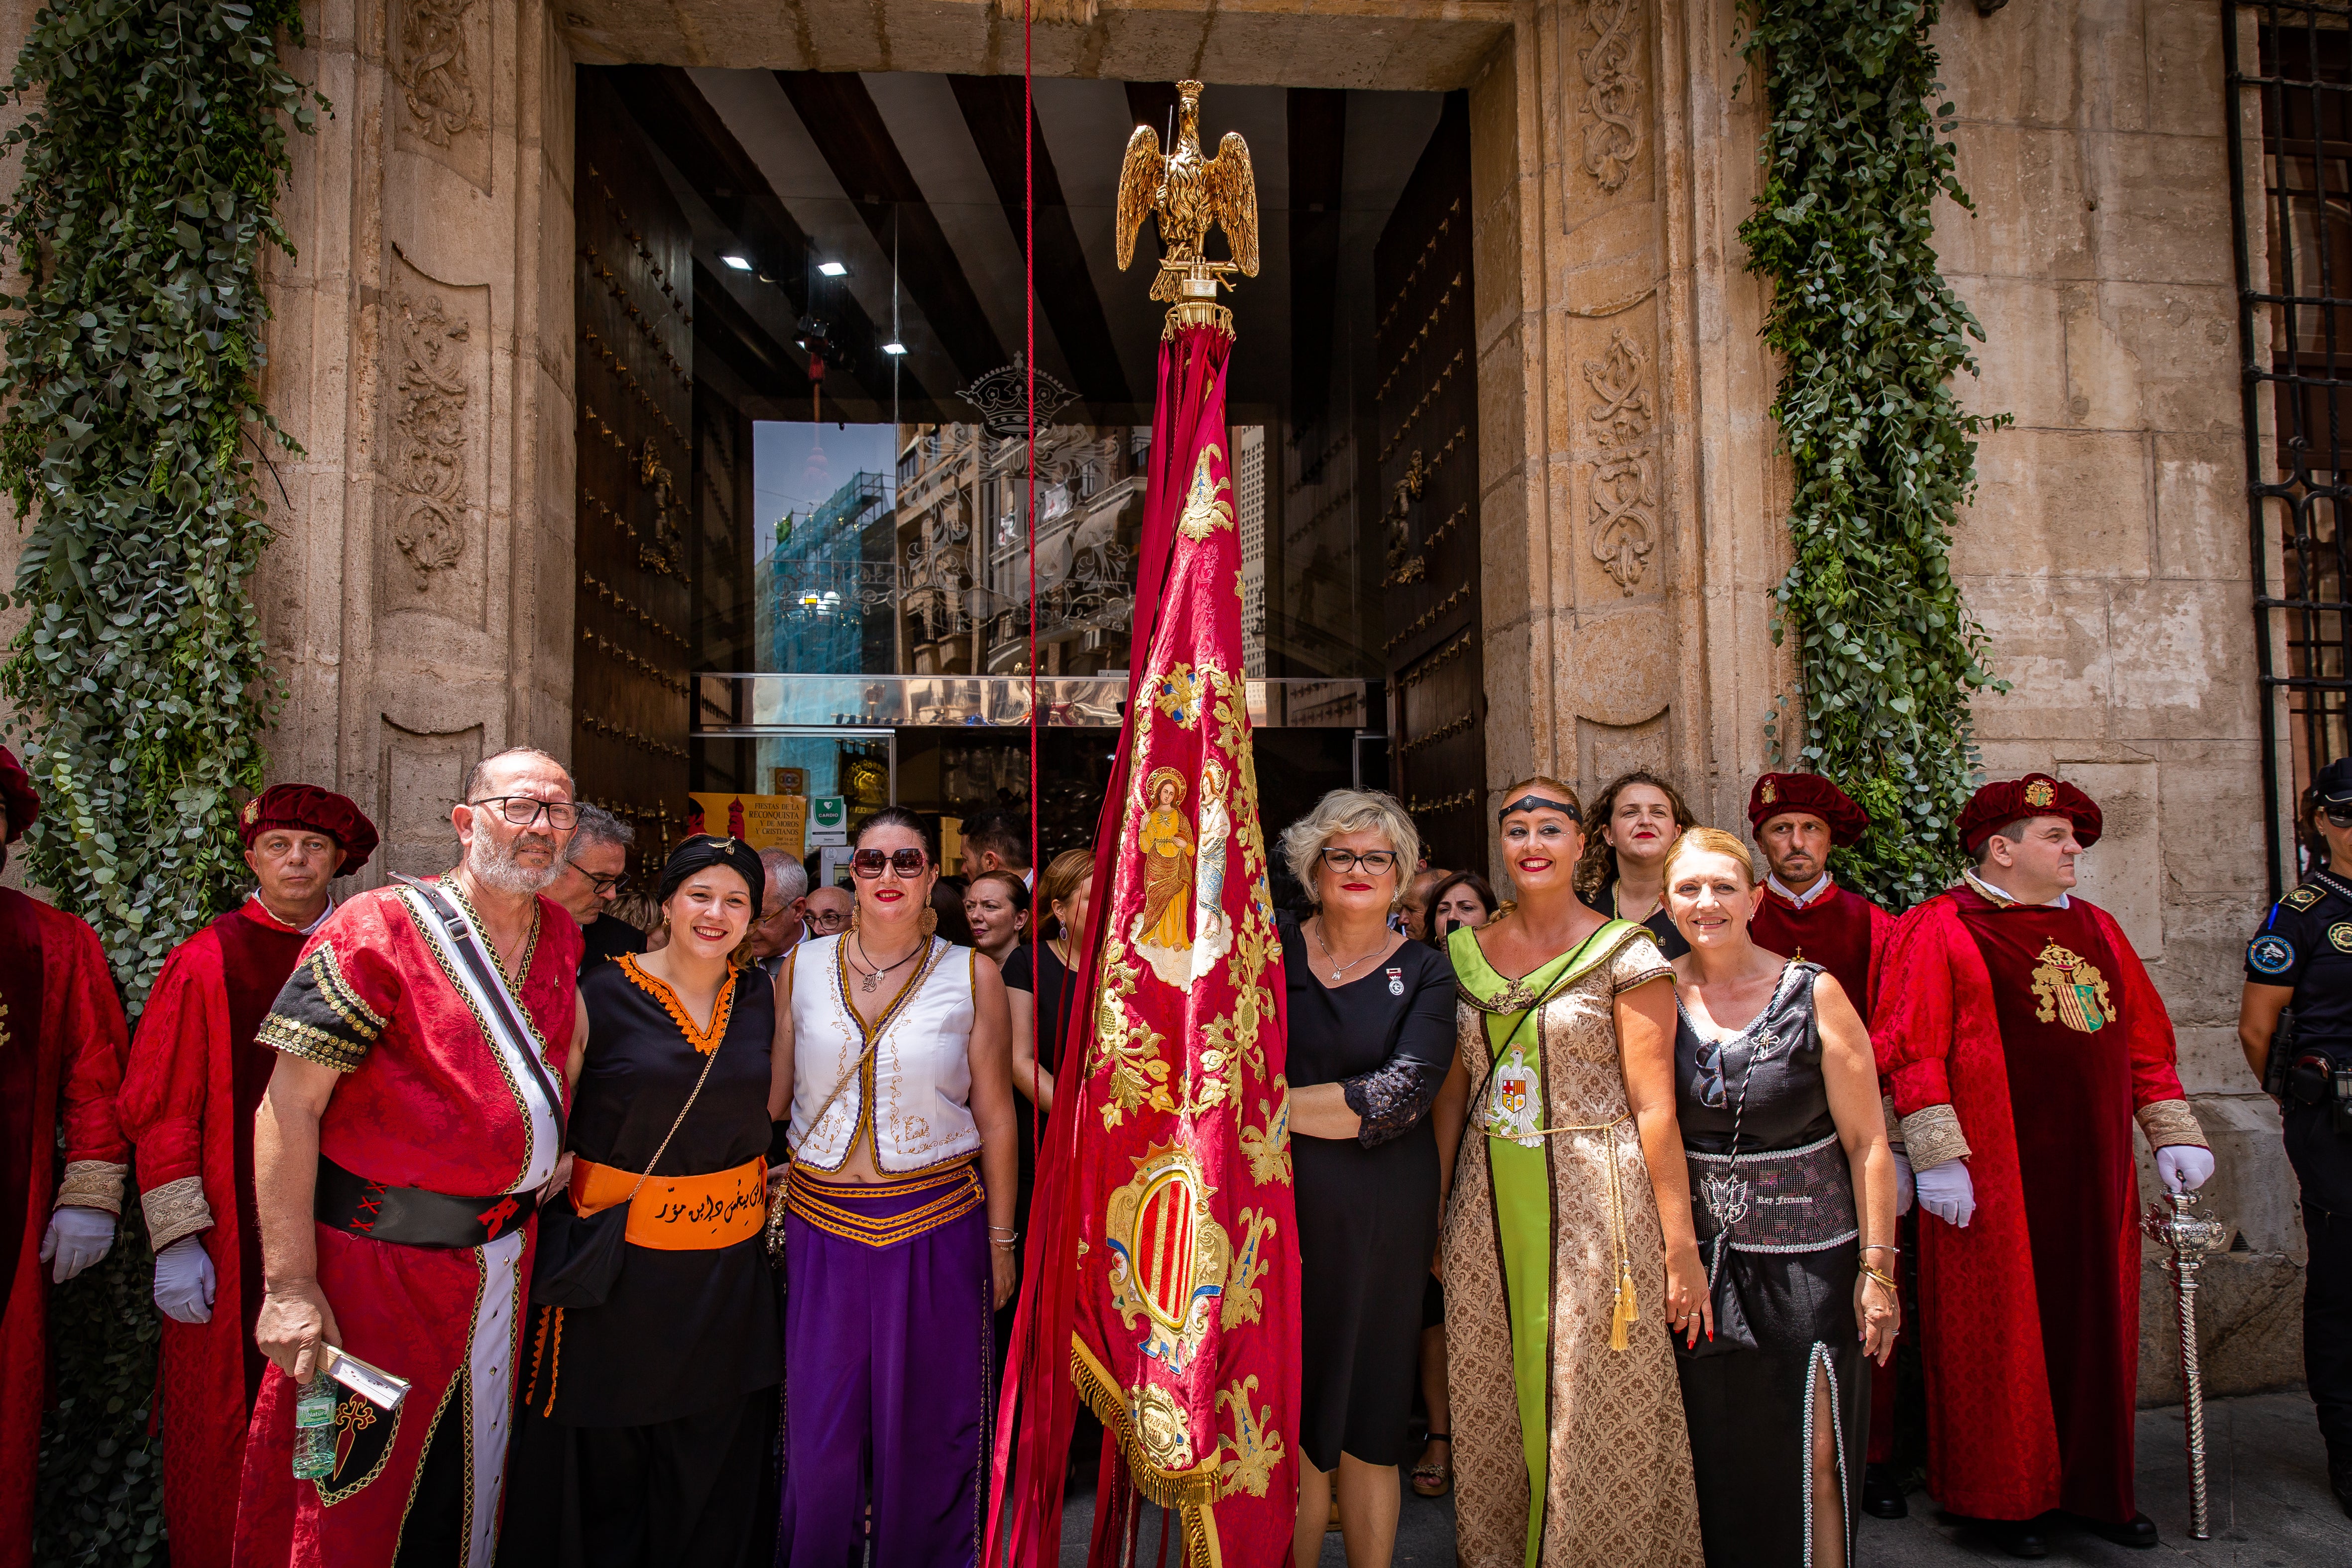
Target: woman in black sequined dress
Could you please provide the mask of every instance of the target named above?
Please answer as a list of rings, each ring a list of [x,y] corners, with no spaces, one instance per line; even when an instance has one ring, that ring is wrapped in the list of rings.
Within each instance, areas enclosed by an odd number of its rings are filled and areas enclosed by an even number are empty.
[[[1729,835],[1703,827],[1684,834],[1666,859],[1665,904],[1691,951],[1675,961],[1677,1118],[1689,1166],[1695,1226],[1711,1283],[1711,1310],[1673,1323],[1708,1568],[1841,1568],[1850,1561],[1868,1426],[1872,1363],[1885,1366],[1900,1318],[1894,1289],[1895,1178],[1867,1031],[1836,980],[1813,964],[1758,950],[1747,930],[1756,904],[1756,874],[1745,845]]]
[[[1299,1437],[1301,1480],[1295,1552],[1301,1563],[1318,1558],[1334,1490],[1350,1563],[1387,1563],[1392,1552],[1416,1365],[1423,1289],[1438,1237],[1443,1172],[1452,1169],[1452,1150],[1442,1151],[1429,1112],[1454,1058],[1455,1028],[1453,969],[1444,955],[1388,929],[1419,853],[1418,833],[1398,802],[1385,795],[1335,790],[1282,836],[1283,855],[1317,909],[1303,923],[1280,917],[1288,1014],[1289,1118],[1301,1264],[1303,1382]]]

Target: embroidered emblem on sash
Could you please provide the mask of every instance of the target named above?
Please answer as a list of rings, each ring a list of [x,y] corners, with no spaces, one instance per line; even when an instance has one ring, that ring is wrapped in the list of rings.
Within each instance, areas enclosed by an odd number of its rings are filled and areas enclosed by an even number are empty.
[[[2039,954],[2040,965],[2032,973],[2032,988],[2038,999],[2036,1016],[2041,1022],[2061,1021],[2068,1027],[2081,1033],[2095,1032],[2113,1019],[2108,984],[2095,966],[2051,940]]]
[[[1209,1188],[1192,1157],[1181,1149],[1155,1144],[1137,1162],[1135,1178],[1113,1194],[1107,1207],[1105,1235],[1111,1252],[1112,1303],[1130,1330],[1142,1319],[1146,1331],[1139,1348],[1180,1374],[1202,1344],[1227,1283],[1233,1261],[1231,1240],[1208,1206]]]
[[[1489,1136],[1509,1140],[1529,1149],[1541,1146],[1538,1109],[1539,1089],[1535,1070],[1528,1064],[1522,1048],[1515,1046],[1495,1069],[1489,1094],[1485,1130]]]

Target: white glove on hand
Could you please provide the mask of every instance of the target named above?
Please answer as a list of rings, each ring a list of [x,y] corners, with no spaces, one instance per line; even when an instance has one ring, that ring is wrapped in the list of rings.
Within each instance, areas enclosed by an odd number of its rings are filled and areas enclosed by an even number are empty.
[[[210,1322],[216,1289],[216,1273],[199,1235],[189,1235],[170,1243],[154,1257],[153,1298],[160,1310],[178,1322],[198,1324]]]
[[[1955,1159],[1915,1173],[1917,1202],[1925,1212],[1960,1228],[1968,1226],[1976,1208],[1972,1183],[1963,1161]]]
[[[79,1205],[58,1207],[51,1216],[38,1256],[43,1263],[54,1262],[52,1282],[64,1283],[103,1258],[110,1250],[115,1236],[116,1217],[102,1210]]]
[[[1915,1173],[1905,1151],[1899,1147],[1893,1150],[1896,1180],[1896,1211],[1898,1217],[1911,1210],[1916,1199]]]
[[[2160,1179],[2168,1190],[2176,1193],[2193,1192],[2200,1188],[2211,1176],[2215,1169],[2215,1159],[2209,1149],[2192,1144],[2167,1145],[2156,1151],[2155,1164]]]

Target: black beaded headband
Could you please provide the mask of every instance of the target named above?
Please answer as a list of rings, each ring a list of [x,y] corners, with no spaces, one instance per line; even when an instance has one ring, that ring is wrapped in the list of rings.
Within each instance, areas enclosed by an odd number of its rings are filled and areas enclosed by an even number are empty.
[[[1558,811],[1580,823],[1582,814],[1575,804],[1562,802],[1530,793],[1504,805],[1497,814],[1498,821],[1516,812],[1535,810],[1539,808]]]

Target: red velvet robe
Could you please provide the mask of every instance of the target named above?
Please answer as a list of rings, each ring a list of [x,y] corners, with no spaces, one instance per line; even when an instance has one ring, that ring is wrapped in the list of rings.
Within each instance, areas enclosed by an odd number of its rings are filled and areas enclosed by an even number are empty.
[[[226,1568],[230,1557],[247,1426],[265,1366],[252,1336],[262,1294],[253,1189],[253,1121],[278,1054],[255,1039],[261,1021],[294,968],[307,939],[251,899],[173,950],[151,995],[131,1049],[118,1107],[125,1133],[135,1145],[138,1185],[146,1205],[150,1238],[159,1249],[184,1236],[200,1235],[217,1275],[212,1321],[195,1325],[163,1319],[160,1388],[165,1514],[173,1568]]]
[[[0,889],[0,1255],[9,1268],[0,1316],[0,1568],[24,1568],[30,1561],[37,1448],[50,1373],[46,1331],[49,1283],[38,1254],[58,1189],[54,1157],[61,1121],[68,1171],[85,1181],[90,1206],[118,1207],[120,1182],[129,1157],[113,1110],[125,1046],[125,1019],[100,943],[86,922],[11,889]],[[110,1171],[115,1197],[103,1204],[98,1194]]]
[[[1999,906],[1964,885],[1937,896],[1905,916],[1886,961],[1873,1031],[1880,1068],[1903,1116],[1949,1105],[1966,1139],[1977,1210],[1965,1230],[1923,1215],[1916,1235],[1928,1424],[1928,1489],[1948,1510],[1981,1519],[2027,1520],[2056,1508],[2119,1523],[2130,1520],[2140,1255],[2131,1131],[2135,1111],[2156,1101],[2182,1099],[2172,1026],[2151,980],[2112,917],[2077,898],[2067,908]],[[2047,955],[2051,943],[2095,967],[2106,988],[2075,995]]]
[[[487,1568],[495,1545],[532,1231],[529,1226],[478,1248],[440,1250],[380,1241],[317,1225],[318,1278],[350,1352],[411,1382],[411,1393],[390,1416],[339,1389],[336,1468],[326,1479],[297,1482],[290,1473],[296,1385],[273,1365],[265,1373],[247,1436],[233,1561],[240,1568],[388,1568],[404,1540],[442,1560],[441,1531],[462,1530],[446,1552],[468,1568]],[[310,942],[259,1030],[262,1043],[344,1072],[320,1122],[320,1154],[367,1180],[475,1198],[543,1184],[557,1152],[553,1124],[531,1106],[461,991],[442,968],[402,889],[361,893],[337,910]],[[557,903],[539,899],[537,931],[514,994],[539,1038],[533,1044],[559,1087],[573,1026],[581,929]],[[412,1509],[420,1467],[437,1425],[447,1420],[460,1443],[466,1499],[463,1521]]]

